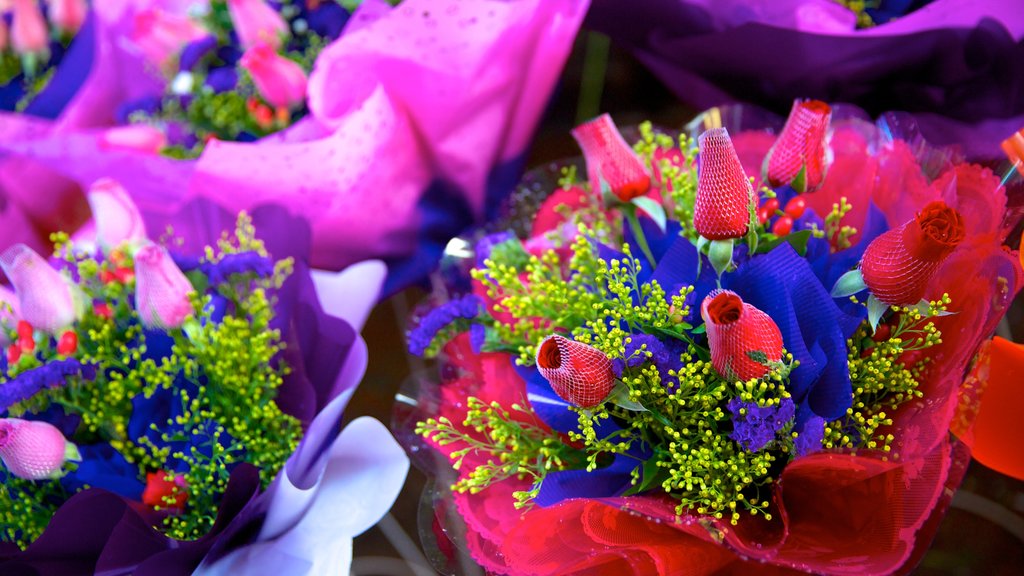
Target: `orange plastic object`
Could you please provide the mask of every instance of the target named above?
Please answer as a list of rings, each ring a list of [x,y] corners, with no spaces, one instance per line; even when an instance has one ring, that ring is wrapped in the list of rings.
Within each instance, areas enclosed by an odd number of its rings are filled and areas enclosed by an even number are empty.
[[[988,467],[1010,476],[1024,480],[1024,444],[1021,440],[1021,423],[1024,416],[1024,345],[1014,343],[996,336],[991,343],[989,378],[981,398],[973,428],[974,441],[973,455],[976,460]]]
[[[1019,130],[1001,143],[1001,148],[1006,154],[1010,161],[1023,176],[1024,174],[1024,129]]]

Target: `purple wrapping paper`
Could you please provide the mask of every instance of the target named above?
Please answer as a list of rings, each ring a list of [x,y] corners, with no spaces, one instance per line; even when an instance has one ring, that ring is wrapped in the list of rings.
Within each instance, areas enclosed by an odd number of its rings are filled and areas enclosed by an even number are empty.
[[[312,265],[333,270],[367,258],[381,258],[390,265],[387,292],[426,274],[450,237],[483,218],[514,185],[531,135],[564,63],[588,4],[587,0],[533,0],[460,2],[456,0],[409,0],[392,9],[378,0],[364,3],[341,37],[323,51],[310,78],[308,92],[309,116],[288,130],[254,143],[211,142],[197,161],[179,161],[108,144],[104,129],[67,130],[55,135],[43,129],[22,137],[29,119],[15,115],[0,115],[0,152],[28,159],[85,186],[104,176],[117,178],[135,199],[150,230],[162,230],[191,199],[207,198],[234,212],[273,202],[311,221],[313,229]]]
[[[748,101],[785,115],[795,97],[855,103],[874,115],[893,109],[914,112],[924,136],[937,145],[960,144],[971,157],[999,155],[998,143],[1024,124],[1024,11],[1016,0],[939,0],[894,21],[869,29],[855,30],[853,14],[830,0],[641,0],[628,2],[594,0],[586,24],[628,48],[686,103],[700,109],[735,101]]]

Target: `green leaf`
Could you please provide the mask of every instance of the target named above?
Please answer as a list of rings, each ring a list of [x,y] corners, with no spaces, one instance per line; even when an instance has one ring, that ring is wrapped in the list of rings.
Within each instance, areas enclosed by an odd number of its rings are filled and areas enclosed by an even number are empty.
[[[767,253],[784,243],[790,243],[800,256],[805,256],[807,245],[813,234],[811,230],[802,230],[783,236],[774,238],[758,246],[756,253],[762,254]]]
[[[746,352],[749,358],[754,361],[761,364],[768,364],[768,359],[766,353],[760,350],[751,350]]]
[[[634,198],[631,202],[650,217],[657,225],[662,233],[666,232],[667,220],[665,211],[661,204],[650,198],[645,196]]]
[[[613,389],[607,400],[620,407],[633,412],[647,412],[648,410],[638,403],[629,399],[629,388],[620,380]]]
[[[691,330],[692,335],[693,334],[704,334],[706,331],[706,324],[702,324]]]
[[[805,193],[807,189],[806,176],[806,164],[794,178],[791,182],[791,187],[799,193]]]
[[[669,474],[665,468],[657,466],[658,457],[652,457],[645,461],[641,466],[641,479],[637,484],[630,487],[623,495],[625,496],[637,494],[644,492],[657,485],[660,485]]]
[[[718,276],[722,275],[732,262],[734,239],[726,240],[711,240],[708,255],[712,265]]]
[[[860,270],[854,269],[841,276],[831,290],[830,295],[834,298],[839,298],[846,297],[861,292],[867,288]]]
[[[884,303],[877,299],[874,295],[870,295],[867,302],[868,318],[873,334],[881,318],[888,309],[889,305]]]

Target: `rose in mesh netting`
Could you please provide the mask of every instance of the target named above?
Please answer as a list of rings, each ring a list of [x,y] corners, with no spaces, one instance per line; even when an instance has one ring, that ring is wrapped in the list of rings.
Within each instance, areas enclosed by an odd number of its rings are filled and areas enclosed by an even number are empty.
[[[608,183],[611,190],[620,200],[627,202],[648,192],[651,185],[651,178],[640,159],[622,137],[609,114],[605,114],[578,126],[571,132],[583,151],[589,173],[588,175],[591,185],[597,187],[601,179]]]
[[[878,300],[891,305],[905,305],[917,303],[925,294],[933,275],[940,265],[965,238],[965,226],[960,213],[941,201],[934,201],[925,206],[916,217],[897,228],[889,230],[874,240],[865,251],[860,267],[865,283],[871,292]]]
[[[558,335],[551,335],[544,339],[538,347],[536,361],[539,371],[550,383],[554,391],[563,399],[575,405],[587,408],[599,404],[610,394],[614,381],[610,359],[601,351],[591,346],[573,341]]]
[[[694,226],[700,235],[710,240],[722,240],[741,237],[746,233],[749,220],[749,209],[754,197],[752,186],[743,169],[727,130],[723,128],[715,128],[705,132],[698,137],[699,159],[698,185],[694,211]]]
[[[783,341],[779,328],[769,316],[757,308],[745,302],[734,292],[727,290],[714,290],[704,300],[701,307],[701,314],[706,324],[712,363],[716,370],[726,378],[746,381],[764,376],[769,370],[768,362],[776,362],[781,359]]]
[[[790,184],[799,192],[816,191],[823,184],[826,167],[827,146],[826,137],[831,117],[831,106],[819,100],[799,101],[794,102],[791,112],[781,133],[768,155],[766,178],[772,187]]]

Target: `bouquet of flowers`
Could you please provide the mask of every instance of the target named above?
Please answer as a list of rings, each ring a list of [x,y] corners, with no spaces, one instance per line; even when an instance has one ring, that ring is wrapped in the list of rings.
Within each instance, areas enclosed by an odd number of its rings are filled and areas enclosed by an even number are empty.
[[[182,573],[198,567],[210,574],[278,565],[292,573],[318,573],[325,565],[343,563],[352,536],[372,525],[390,505],[405,479],[406,459],[383,426],[372,420],[357,421],[336,441],[342,411],[365,367],[365,346],[346,317],[363,317],[384,277],[378,266],[346,282],[327,277],[337,290],[355,281],[364,283],[327,315],[317,302],[316,290],[301,258],[305,241],[300,221],[274,214],[239,215],[237,230],[198,257],[178,257],[148,239],[142,221],[123,188],[108,179],[95,185],[88,196],[98,222],[94,243],[72,242],[66,234],[55,236],[56,251],[50,262],[22,244],[9,247],[0,259],[14,292],[4,292],[3,338],[6,349],[0,386],[0,490],[4,496],[0,514],[3,571],[58,569],[66,573]],[[338,495],[376,475],[374,498],[348,521],[324,532],[321,515],[348,500]],[[381,452],[369,459],[359,453],[359,442],[378,443]],[[257,238],[254,220],[267,226],[270,243]],[[362,459],[366,470],[351,466]]]
[[[488,215],[488,206],[511,190],[519,174],[529,139],[568,53],[587,6],[586,0],[461,2],[450,0],[408,0],[393,8],[382,0],[363,1],[350,16],[337,2],[242,0],[212,0],[189,12],[172,2],[136,12],[130,40],[139,58],[164,75],[165,87],[119,103],[120,126],[99,130],[82,130],[56,139],[47,135],[0,142],[0,151],[41,163],[86,187],[101,177],[113,177],[125,185],[151,229],[163,229],[192,199],[205,198],[233,213],[274,202],[309,220],[314,233],[313,264],[334,270],[371,257],[389,263],[388,291],[426,274],[451,236]],[[22,119],[0,118],[1,126]]]
[[[1024,84],[1024,74],[1016,63],[1024,50],[1024,24],[1015,5],[999,0],[699,0],[644,0],[627,4],[610,0],[595,0],[586,24],[630,50],[682,100],[700,110],[734,101],[755,102],[783,114],[795,97],[809,97],[856,104],[874,116],[896,108],[914,113],[926,138],[937,144],[962,146],[970,155],[998,155],[997,143],[1024,124],[1024,104],[1018,96]]]
[[[818,101],[798,101],[779,133],[724,128],[732,113],[716,109],[693,124],[707,130],[676,140],[643,124],[631,148],[606,115],[574,129],[586,161],[586,181],[578,181],[576,165],[565,166],[556,191],[533,185],[517,211],[533,221],[479,239],[467,293],[425,313],[408,335],[411,353],[442,358],[440,384],[424,385],[412,414],[399,415],[420,438],[411,451],[440,478],[450,474],[451,510],[438,506],[434,529],[442,548],[460,541],[487,571],[506,574],[594,573],[689,574],[768,572],[887,574],[910,569],[922,555],[962,476],[969,451],[949,433],[968,363],[1022,284],[1019,257],[1001,246],[1015,222],[1001,177],[897,129],[896,116],[876,127],[844,109]],[[455,512],[465,522],[464,533],[448,515]]]

